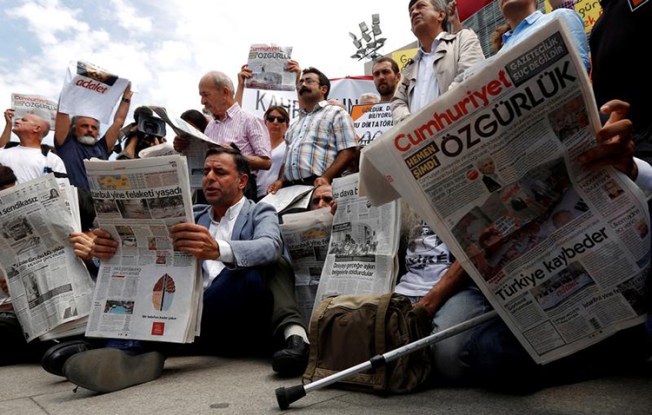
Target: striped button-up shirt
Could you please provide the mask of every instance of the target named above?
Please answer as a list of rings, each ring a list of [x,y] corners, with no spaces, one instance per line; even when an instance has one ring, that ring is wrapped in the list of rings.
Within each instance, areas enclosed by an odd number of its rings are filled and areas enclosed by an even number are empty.
[[[342,108],[336,105],[331,105],[326,101],[322,101],[315,106],[312,112],[308,113],[304,110],[301,110],[299,117],[289,128],[285,136],[288,148],[285,160],[285,180],[291,181],[309,177],[313,175],[320,176],[332,165],[339,151],[358,146],[353,121],[348,113]]]
[[[210,121],[205,130],[205,135],[214,140],[216,144],[227,145],[233,143],[238,146],[241,153],[246,156],[254,155],[269,158],[271,155],[271,145],[268,130],[261,120],[253,115],[243,111],[236,102],[226,112],[226,117],[222,121],[214,119]]]

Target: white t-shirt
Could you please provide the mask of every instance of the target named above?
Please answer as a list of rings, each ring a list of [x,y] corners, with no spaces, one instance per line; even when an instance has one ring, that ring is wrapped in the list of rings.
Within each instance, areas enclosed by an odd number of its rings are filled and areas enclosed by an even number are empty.
[[[10,167],[16,176],[18,183],[22,183],[34,179],[50,172],[54,172],[67,174],[63,160],[51,151],[44,157],[41,148],[24,147],[20,145],[18,146],[0,150],[0,164]]]
[[[423,223],[411,230],[408,247],[406,255],[406,264],[407,272],[402,276],[400,281],[395,288],[395,292],[404,295],[421,297],[426,295],[448,270],[454,259],[448,248],[437,236],[427,224]]]
[[[269,170],[259,170],[256,178],[257,188],[257,195],[259,198],[264,197],[267,193],[267,189],[271,183],[278,179],[280,168],[284,161],[287,145],[285,140],[271,151],[271,155],[272,165]]]

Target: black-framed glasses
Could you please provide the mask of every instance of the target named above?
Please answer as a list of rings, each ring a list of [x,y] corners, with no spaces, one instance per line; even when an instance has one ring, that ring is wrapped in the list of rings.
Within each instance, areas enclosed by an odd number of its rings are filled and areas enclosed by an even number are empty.
[[[298,82],[299,85],[303,84],[307,85],[311,85],[319,82],[319,81],[312,78],[303,78],[305,79],[300,79]]]
[[[268,115],[266,118],[266,120],[270,123],[274,123],[272,122],[276,121],[279,123],[286,123],[287,119],[283,116],[278,116]]]

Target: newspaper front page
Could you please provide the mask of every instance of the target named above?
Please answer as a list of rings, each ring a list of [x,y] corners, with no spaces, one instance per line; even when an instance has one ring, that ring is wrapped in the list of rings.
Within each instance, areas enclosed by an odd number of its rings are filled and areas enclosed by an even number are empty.
[[[320,279],[314,306],[315,307],[326,297],[337,295],[387,293],[393,290],[398,272],[396,256],[398,250],[400,209],[398,200],[376,207],[372,206],[366,197],[358,196],[359,173],[333,179],[333,196],[337,203],[337,208],[333,222],[328,252]]]
[[[645,319],[642,292],[650,256],[649,214],[641,192],[628,178],[611,168],[587,171],[577,161],[579,155],[596,144],[595,134],[601,126],[588,79],[563,23],[555,20],[517,46],[496,57],[466,81],[364,149],[361,170],[365,192],[376,203],[394,196],[371,185],[388,181],[440,235],[535,361],[544,364],[575,352]]]
[[[119,244],[117,252],[110,260],[101,262],[87,332],[87,336],[177,342],[193,342],[197,328],[198,314],[201,310],[202,284],[197,261],[193,256],[174,250],[169,233],[169,226],[183,222],[193,222],[192,209],[185,157],[175,155],[123,161],[84,161],[97,214],[98,227],[108,231]]]
[[[39,116],[49,122],[50,126],[50,130],[54,130],[56,115],[58,106],[56,101],[47,98],[39,95],[12,93],[11,96],[11,108],[15,110],[12,123],[15,127],[15,121],[27,114],[34,114]]]
[[[0,265],[7,281],[13,307],[28,341],[44,336],[49,339],[59,337],[51,332],[60,329],[59,335],[64,334],[83,333],[90,308],[94,285],[87,270],[67,240],[71,232],[79,230],[79,221],[74,220],[60,187],[52,173],[4,190],[0,192]]]
[[[294,91],[296,88],[295,81],[296,77],[295,73],[288,70],[288,63],[291,58],[292,47],[262,44],[254,44],[250,48],[247,65],[253,71],[253,77],[246,80],[245,87],[250,88],[268,90],[275,90]]]
[[[327,256],[333,220],[333,216],[330,212],[330,207],[297,213],[290,213],[283,215],[283,222],[280,226],[284,241],[290,256],[295,274],[295,291],[297,302],[305,323],[309,324],[310,319],[325,261]]]
[[[129,84],[129,80],[120,77],[96,65],[81,61],[74,61],[69,63],[66,74],[64,84],[59,97],[59,111],[66,114],[82,114],[96,119],[105,124],[110,124],[110,118],[114,108]]]

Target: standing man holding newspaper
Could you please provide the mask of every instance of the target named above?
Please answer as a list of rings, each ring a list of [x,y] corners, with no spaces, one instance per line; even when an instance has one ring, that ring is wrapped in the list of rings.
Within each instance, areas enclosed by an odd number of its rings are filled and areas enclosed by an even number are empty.
[[[101,125],[97,119],[80,115],[74,116],[71,121],[69,114],[57,112],[55,123],[55,147],[66,167],[71,185],[89,191],[89,186],[83,161],[91,158],[108,159],[119,137],[120,131],[126,119],[130,105],[132,94],[129,84],[126,88],[121,99],[113,121],[102,138],[98,139]]]
[[[295,185],[313,185],[317,187],[324,184],[330,184],[333,178],[340,177],[356,156],[358,146],[353,121],[346,110],[336,105],[329,104],[326,100],[330,91],[330,81],[322,72],[315,68],[310,67],[303,70],[297,86],[299,99],[302,106],[299,117],[289,128],[286,133],[288,149],[284,165],[278,180],[270,185],[269,191],[274,192],[280,188]]]
[[[200,337],[195,340],[199,352],[213,354],[258,354],[267,352],[270,344],[269,328],[272,299],[265,282],[266,270],[277,261],[281,254],[282,244],[276,212],[272,206],[265,204],[256,204],[242,195],[248,180],[249,164],[239,152],[230,148],[217,147],[208,151],[204,167],[202,187],[209,205],[195,205],[195,224],[183,223],[171,226],[171,235],[175,250],[188,253],[200,260],[204,281],[204,298]],[[63,364],[63,374],[73,383],[97,392],[111,392],[156,379],[162,372],[165,356],[154,343],[128,342],[111,340],[106,348],[91,350],[73,355]],[[111,258],[116,253],[117,243],[106,230],[98,229],[93,254],[103,260]]]

